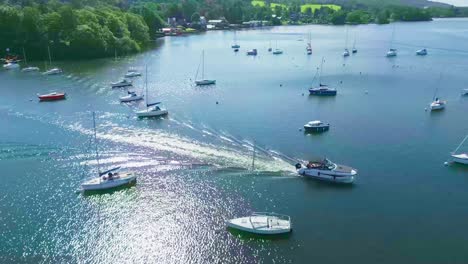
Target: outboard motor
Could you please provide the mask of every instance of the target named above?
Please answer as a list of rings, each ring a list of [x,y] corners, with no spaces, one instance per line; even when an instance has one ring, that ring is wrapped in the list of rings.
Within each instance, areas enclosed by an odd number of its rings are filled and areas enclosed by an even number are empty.
[[[302,168],[302,164],[301,163],[297,163],[296,165],[295,163],[295,168],[298,170]]]

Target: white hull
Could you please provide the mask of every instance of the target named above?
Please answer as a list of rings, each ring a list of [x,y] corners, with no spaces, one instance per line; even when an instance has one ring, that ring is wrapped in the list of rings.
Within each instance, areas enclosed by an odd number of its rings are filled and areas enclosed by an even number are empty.
[[[82,184],[81,186],[84,191],[101,190],[105,190],[114,188],[126,185],[136,181],[137,176],[132,173],[120,173],[116,174],[113,175],[117,175],[112,179],[110,180],[108,179],[104,180],[102,176],[94,178],[83,183]]]
[[[111,87],[114,88],[119,88],[123,87],[132,86],[132,83],[130,82],[126,82],[128,83],[111,83]]]
[[[121,97],[119,98],[120,102],[129,102],[141,100],[145,97],[142,95],[138,95],[136,96],[127,96]]]
[[[53,68],[53,69],[47,71],[42,74],[45,75],[54,75],[61,74],[62,72],[62,70],[57,68]]]
[[[430,107],[431,111],[437,110],[441,110],[444,109],[446,104],[444,103],[438,103],[435,102],[431,103]]]
[[[462,95],[468,95],[468,89],[464,89],[462,92]]]
[[[388,53],[387,51],[386,57],[396,57],[397,55],[396,51],[389,51]]]
[[[18,69],[20,67],[18,63],[6,63],[8,64],[4,64],[3,67],[3,68],[7,70]]]
[[[347,57],[350,56],[350,53],[347,51],[346,50],[343,54],[343,57]]]
[[[298,174],[311,178],[313,178],[319,180],[338,183],[344,183],[349,184],[354,182],[354,177],[357,173],[354,169],[352,173],[353,174],[344,174],[336,173],[332,171],[322,171],[314,169],[312,169],[302,168],[298,170]]]
[[[150,117],[156,117],[166,115],[168,114],[168,111],[164,109],[155,111],[150,109],[151,110],[144,110],[136,112],[136,113],[139,118]]]
[[[468,165],[468,154],[466,153],[462,153],[464,154],[455,154],[451,155],[453,159],[453,161],[457,163],[464,164]]]
[[[39,68],[37,67],[28,67],[24,68],[20,71],[25,72],[35,72],[39,71]]]
[[[141,74],[136,72],[131,72],[124,75],[126,78],[138,77],[142,75]]]
[[[212,85],[216,84],[216,80],[208,80],[204,79],[206,80],[197,80],[196,79],[195,84],[199,86],[206,85]]]
[[[245,217],[238,218],[229,220],[226,223],[228,227],[239,230],[251,233],[265,235],[272,235],[283,234],[291,232],[291,223],[289,219],[284,219],[280,217],[272,215],[268,215],[254,214],[253,216]]]

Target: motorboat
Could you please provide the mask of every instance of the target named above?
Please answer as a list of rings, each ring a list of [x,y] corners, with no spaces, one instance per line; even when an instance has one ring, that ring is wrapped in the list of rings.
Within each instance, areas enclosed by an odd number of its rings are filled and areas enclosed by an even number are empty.
[[[345,49],[343,53],[343,57],[348,57],[350,54],[348,49]]]
[[[257,49],[254,49],[247,51],[247,55],[256,56],[257,54]],[[269,51],[271,51],[270,49]]]
[[[333,88],[330,88],[328,85],[320,84],[319,87],[311,88],[309,90],[310,95],[323,96],[336,96],[337,94],[337,90]]]
[[[416,51],[416,55],[423,56],[427,55],[428,53],[427,54],[427,49],[423,48],[425,49],[421,49]]]
[[[325,158],[320,161],[310,161],[304,168],[301,163],[297,163],[295,166],[297,170],[298,174],[315,179],[325,181],[337,183],[342,183],[349,184],[354,182],[354,179],[357,174],[357,170],[353,168],[347,166],[336,164]]]
[[[311,121],[304,125],[304,128],[305,132],[324,132],[329,130],[330,124],[328,123],[323,123],[323,122],[319,120],[314,120],[316,121]]]
[[[98,166],[97,170],[98,170],[97,176],[85,181],[81,185],[81,189],[84,191],[98,191],[111,189],[122,186],[129,185],[136,182],[137,177],[134,173],[130,172],[120,172],[121,167],[116,167],[103,172],[100,171],[99,154],[97,144],[97,137],[95,121],[95,114],[93,111],[94,142],[96,154],[96,158]]]
[[[43,71],[43,75],[57,75],[63,73],[63,71],[59,68],[53,68],[51,69],[44,72]]]
[[[40,101],[53,101],[66,99],[66,93],[51,92],[53,93],[45,94],[37,94],[38,97]]]
[[[135,70],[128,70],[128,72],[123,76],[126,78],[130,78],[137,77],[141,76],[141,73],[140,73]]]
[[[277,55],[283,54],[283,51],[279,49],[275,49],[272,53],[272,54]]]
[[[118,88],[123,87],[132,86],[132,82],[131,80],[124,79],[120,80],[121,81],[111,83],[111,87],[114,88]]]
[[[440,110],[444,109],[446,105],[446,101],[442,101],[438,98],[434,98],[436,99],[430,104],[430,110],[432,111],[436,110]]]
[[[216,84],[216,80],[212,79],[205,79],[204,76],[205,69],[204,58],[204,51],[202,51],[201,64],[202,70],[201,79],[197,79],[199,70],[198,68],[197,71],[195,78],[195,84],[198,86],[212,85]]]
[[[18,62],[18,61],[13,60],[11,61],[7,61],[3,66],[3,67],[5,70],[9,70],[18,69],[20,66]]]
[[[106,190],[115,188],[127,185],[131,185],[131,184],[136,182],[137,177],[134,173],[130,172],[117,172],[121,167],[117,167],[104,172],[99,173],[99,177],[92,178],[82,183],[81,187],[83,191],[93,191]]]
[[[237,218],[226,221],[226,225],[230,228],[238,230],[255,234],[266,235],[275,235],[284,234],[288,233],[292,231],[292,226],[290,216],[273,213],[255,212],[250,216]]]
[[[168,114],[168,110],[160,104],[162,103],[160,102],[156,102],[158,103],[147,104],[147,108],[143,110],[137,111],[136,113],[138,118],[156,117],[163,116]]]
[[[457,163],[468,165],[468,154],[467,152],[463,153],[459,153],[457,154],[458,151],[464,143],[468,138],[468,135],[466,135],[464,139],[462,141],[457,147],[451,154],[452,160]]]
[[[386,57],[393,57],[397,56],[397,50],[392,48],[390,49],[389,50],[386,55]]]
[[[139,95],[132,91],[127,91],[128,95],[124,96],[119,98],[120,102],[129,102],[141,100],[144,98],[144,95]]]
[[[21,71],[24,72],[36,72],[40,70],[38,67],[30,66],[28,67],[22,68]]]

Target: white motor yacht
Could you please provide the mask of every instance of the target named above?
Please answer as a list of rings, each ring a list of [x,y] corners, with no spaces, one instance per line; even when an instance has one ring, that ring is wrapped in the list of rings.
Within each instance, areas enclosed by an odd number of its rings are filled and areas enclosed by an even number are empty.
[[[319,180],[332,182],[337,183],[344,183],[348,184],[353,183],[354,179],[357,174],[357,170],[353,168],[347,166],[336,164],[325,158],[324,160],[318,161],[310,161],[304,168],[301,163],[297,163],[296,167],[298,174]]]
[[[263,235],[275,235],[289,233],[292,229],[291,220],[289,216],[273,213],[255,212],[250,216],[232,219],[227,221],[226,223],[229,228],[231,228],[251,233]]]
[[[311,121],[304,125],[305,132],[321,132],[328,131],[330,126],[330,124],[328,123],[323,123],[323,122],[319,120],[314,120],[316,121]]]

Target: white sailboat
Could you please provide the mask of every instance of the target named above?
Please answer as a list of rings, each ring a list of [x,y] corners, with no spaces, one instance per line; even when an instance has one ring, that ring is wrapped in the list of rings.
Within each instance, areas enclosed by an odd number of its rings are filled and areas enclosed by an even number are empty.
[[[161,102],[152,103],[148,103],[149,98],[148,97],[147,77],[148,75],[147,66],[146,69],[145,77],[146,101],[146,109],[141,110],[136,112],[137,117],[141,118],[150,117],[157,117],[161,116],[166,115],[168,114],[168,110],[161,105]]]
[[[468,138],[468,135],[466,135],[466,136],[463,140],[451,154],[451,156],[454,162],[462,164],[468,165],[468,152],[460,153],[457,154],[457,152],[464,143]]]
[[[39,68],[37,67],[32,66],[28,66],[27,58],[26,55],[24,47],[23,48],[23,57],[25,61],[26,65],[26,67],[21,69],[22,72],[34,72],[39,71]]]
[[[352,54],[356,54],[358,51],[356,47],[356,33],[355,31],[353,45],[352,50]]]
[[[136,182],[137,176],[131,172],[119,172],[120,167],[113,168],[102,172],[100,170],[99,154],[98,150],[96,129],[95,114],[93,111],[93,120],[95,147],[96,157],[98,168],[98,173],[97,177],[92,178],[82,183],[81,187],[83,191],[91,191],[106,190],[130,184]]]
[[[237,52],[239,50],[240,46],[237,42],[237,31],[234,31],[234,44],[230,47],[232,48]]]
[[[44,72],[43,75],[54,75],[61,74],[63,71],[59,68],[55,68],[57,67],[50,69]],[[48,47],[48,52],[50,67],[52,64],[50,48],[48,45],[47,49]]]
[[[348,57],[350,55],[349,51],[347,47],[348,41],[348,27],[346,27],[346,33],[345,48],[343,53],[343,57]]]
[[[204,69],[205,71],[204,62],[204,49],[202,52],[201,64],[202,68],[202,74],[201,79],[199,79],[197,80],[198,73],[198,69],[195,78],[195,83],[197,86],[212,85],[216,84],[216,80],[212,79],[205,79],[204,76]]]
[[[430,105],[430,110],[433,111],[437,110],[441,110],[445,108],[447,102],[445,101],[440,100],[437,96],[438,89],[440,85],[440,81],[442,77],[441,75],[439,78],[439,82],[437,83],[436,90],[435,90],[432,103]]]
[[[387,52],[386,57],[393,57],[397,56],[397,50],[394,48],[392,48],[393,42],[395,31],[395,26],[394,24],[393,28],[391,40],[390,45],[389,51]]]
[[[119,98],[120,102],[124,103],[126,102],[130,102],[142,100],[144,97],[144,95],[142,94],[138,95],[136,92],[132,91],[127,91],[127,95]]]
[[[283,54],[283,51],[280,49],[278,49],[278,43],[276,40],[276,47],[274,51],[273,50],[272,54],[277,55]]]
[[[306,48],[307,54],[310,55],[312,54],[311,39],[311,33],[309,32],[308,36],[308,40]]]

